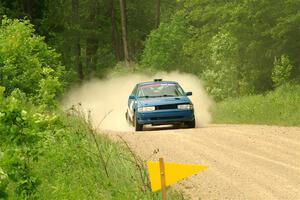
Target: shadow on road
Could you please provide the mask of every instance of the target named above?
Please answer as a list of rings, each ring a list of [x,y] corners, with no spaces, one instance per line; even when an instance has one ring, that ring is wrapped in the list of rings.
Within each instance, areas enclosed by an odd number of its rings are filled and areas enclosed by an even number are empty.
[[[157,126],[145,125],[143,129],[143,131],[153,131],[168,130],[181,129],[185,127],[179,127],[175,125],[161,125]]]

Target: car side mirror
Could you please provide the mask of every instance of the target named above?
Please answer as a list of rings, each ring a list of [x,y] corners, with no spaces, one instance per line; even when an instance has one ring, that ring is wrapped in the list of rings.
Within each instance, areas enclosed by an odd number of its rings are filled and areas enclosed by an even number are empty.
[[[186,92],[186,96],[192,96],[192,92]]]
[[[132,95],[130,95],[129,98],[131,100],[135,100],[136,98],[136,96]]]

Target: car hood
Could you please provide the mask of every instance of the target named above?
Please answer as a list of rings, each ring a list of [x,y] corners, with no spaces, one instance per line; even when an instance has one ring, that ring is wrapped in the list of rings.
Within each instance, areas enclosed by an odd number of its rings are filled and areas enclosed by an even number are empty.
[[[190,99],[188,97],[184,96],[179,96],[181,97],[165,97],[147,98],[142,98],[138,99],[138,106],[154,106],[163,105],[174,104],[178,104],[191,103]]]

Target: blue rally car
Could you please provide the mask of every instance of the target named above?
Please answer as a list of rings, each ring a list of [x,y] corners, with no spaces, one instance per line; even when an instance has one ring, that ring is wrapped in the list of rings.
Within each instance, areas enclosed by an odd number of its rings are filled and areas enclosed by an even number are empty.
[[[128,107],[126,113],[126,119],[134,126],[136,131],[143,131],[143,125],[149,124],[154,125],[177,124],[184,124],[191,128],[195,128],[195,124],[194,109],[191,100],[187,97],[192,95],[192,92],[185,92],[177,82],[171,81],[162,81],[162,79],[155,79],[154,81],[148,82],[142,82],[137,84],[129,97],[128,102]]]

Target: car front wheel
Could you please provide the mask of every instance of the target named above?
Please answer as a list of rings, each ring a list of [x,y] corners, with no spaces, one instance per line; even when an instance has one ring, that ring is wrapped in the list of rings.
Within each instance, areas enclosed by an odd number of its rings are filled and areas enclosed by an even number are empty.
[[[131,124],[131,120],[129,116],[128,111],[126,111],[125,116],[126,120],[128,124]]]
[[[196,123],[195,125],[195,119],[186,123],[189,129],[190,128],[195,128]]]
[[[137,119],[135,114],[134,116],[134,123],[135,131],[142,131],[143,129],[143,124],[139,124]]]

